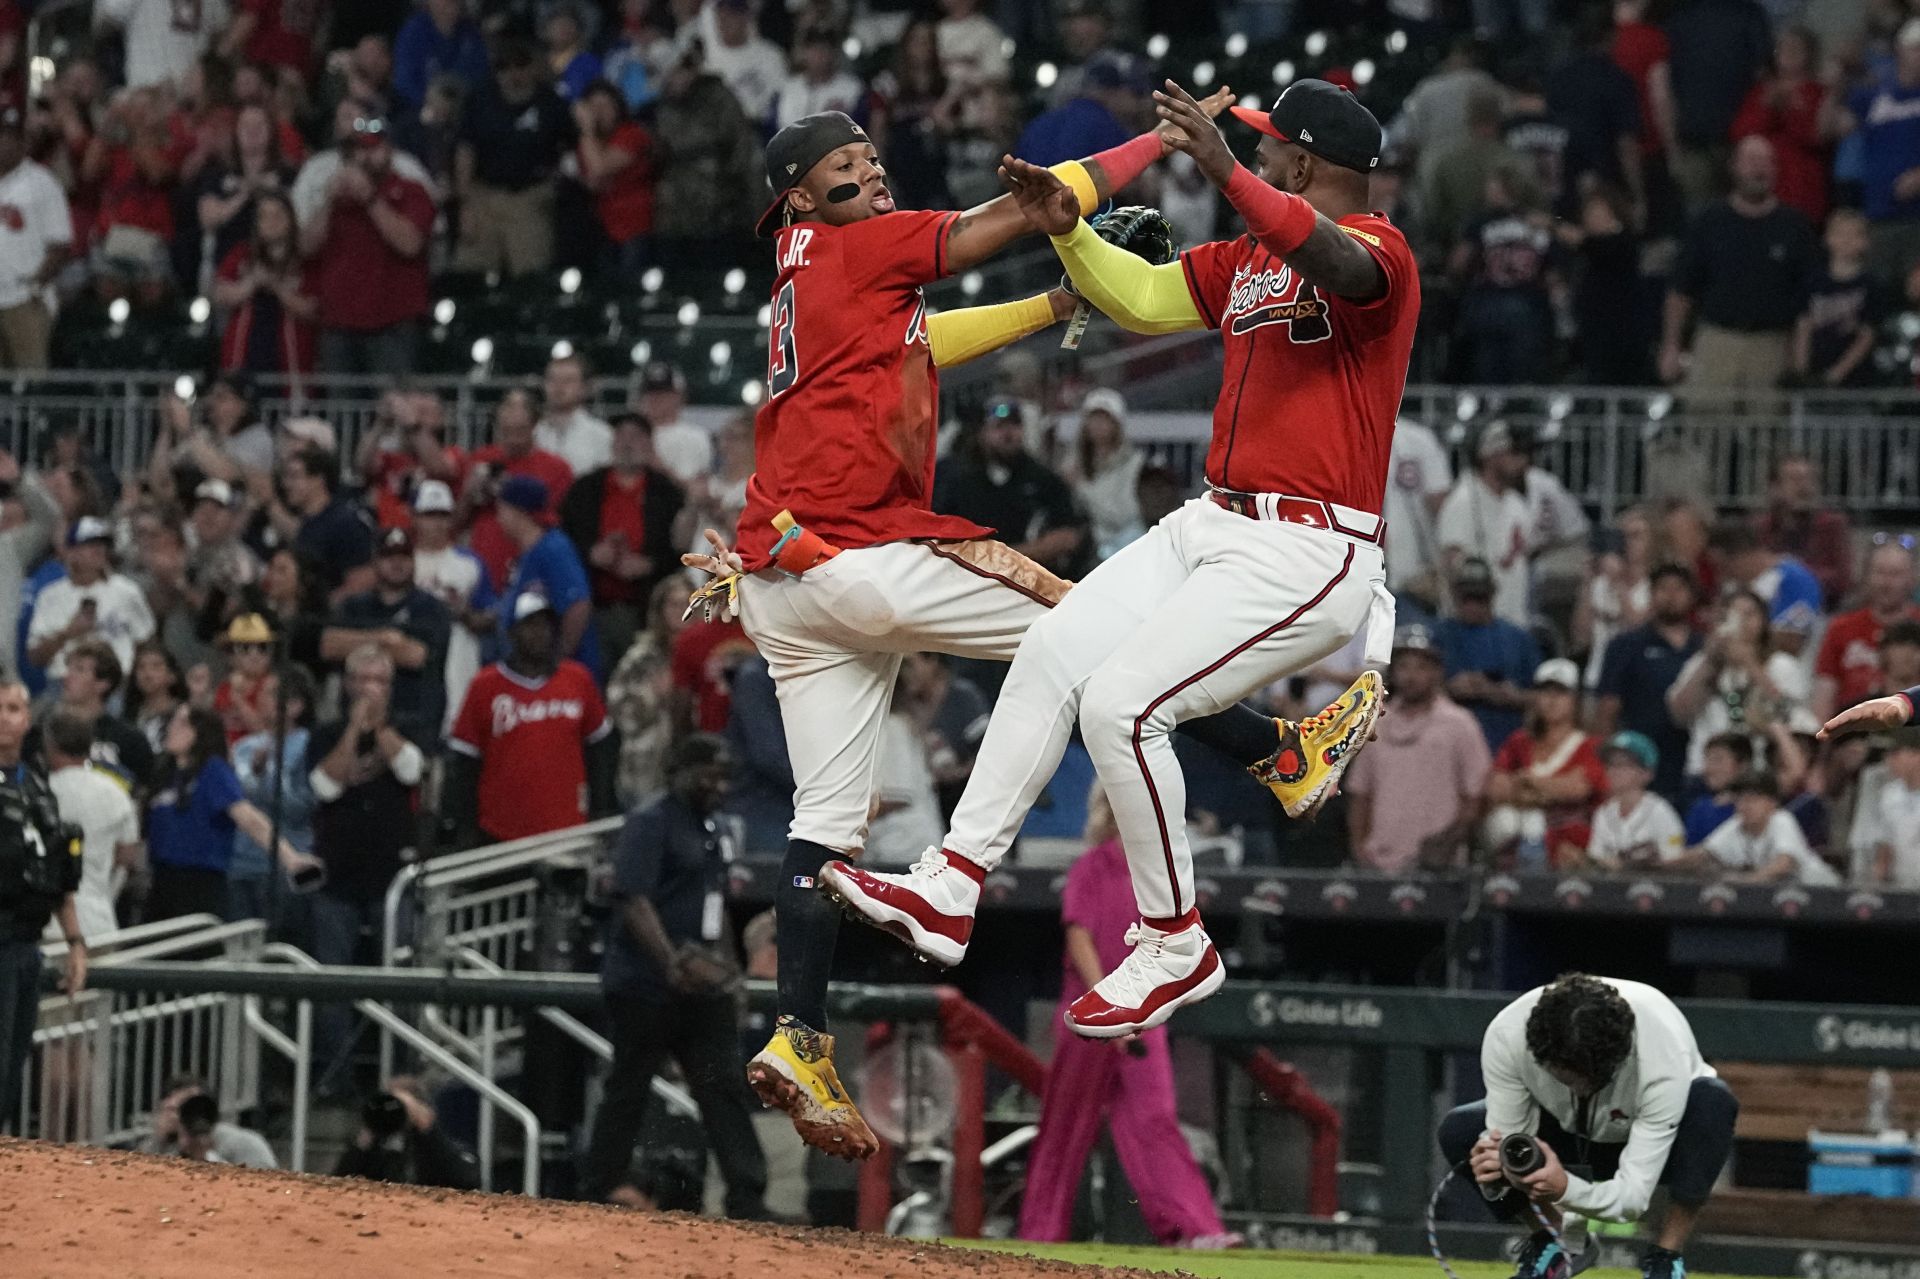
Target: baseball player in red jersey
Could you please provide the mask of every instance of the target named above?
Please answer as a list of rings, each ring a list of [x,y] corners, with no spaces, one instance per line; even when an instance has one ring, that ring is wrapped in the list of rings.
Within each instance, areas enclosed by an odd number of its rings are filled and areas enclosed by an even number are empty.
[[[1010,196],[962,213],[897,211],[875,150],[856,124],[837,112],[790,124],[767,147],[769,178],[776,196],[759,229],[774,237],[777,266],[769,355],[769,396],[756,422],[756,463],[733,554],[711,533],[718,555],[688,559],[718,574],[695,600],[732,602],[776,681],[796,780],[795,814],[777,893],[779,1017],[773,1037],[749,1065],[749,1080],[764,1102],[788,1112],[805,1141],[832,1154],[859,1158],[878,1147],[833,1069],[831,1037],[821,1033],[840,912],[814,887],[823,864],[863,847],[881,732],[903,655],[921,650],[1008,661],[1028,629],[1067,589],[1067,583],[990,537],[990,529],[930,509],[936,452],[937,368],[972,358],[1064,318],[1074,301],[1064,293],[928,316],[921,286],[981,261],[1031,230],[1028,217]],[[1162,135],[1150,133],[1087,160],[1055,168],[1076,210],[1090,211],[1166,153]],[[1280,747],[1275,721],[1241,706],[1193,725],[1188,731],[1249,766],[1271,758]],[[1218,111],[1231,99],[1224,91],[1200,109]]]
[[[1217,327],[1225,344],[1224,376],[1206,468],[1208,490],[1097,568],[1030,630],[1012,666],[943,849],[901,875],[874,874],[837,861],[823,868],[822,885],[857,915],[904,936],[922,955],[949,964],[963,956],[984,875],[999,861],[1078,722],[1116,814],[1141,916],[1129,958],[1068,1009],[1067,1023],[1086,1037],[1121,1037],[1153,1026],[1220,987],[1225,970],[1197,915],[1184,823],[1184,784],[1167,732],[1189,716],[1208,715],[1333,653],[1366,627],[1370,658],[1383,662],[1392,631],[1392,601],[1384,584],[1382,504],[1395,414],[1402,394],[1421,294],[1415,259],[1399,230],[1365,207],[1369,174],[1382,146],[1378,122],[1352,95],[1320,80],[1293,83],[1267,115],[1235,106],[1234,115],[1262,132],[1258,176],[1237,164],[1212,120],[1176,85],[1156,95],[1173,146],[1190,154],[1247,222],[1245,237],[1199,246],[1163,267],[1112,250],[1083,223],[1071,195],[1052,174],[1009,157],[1001,171],[1025,213],[1052,238],[1078,290],[1126,328],[1146,333]],[[1308,786],[1305,804],[1322,802],[1369,734],[1384,692],[1371,670],[1333,707],[1301,725],[1271,769]]]

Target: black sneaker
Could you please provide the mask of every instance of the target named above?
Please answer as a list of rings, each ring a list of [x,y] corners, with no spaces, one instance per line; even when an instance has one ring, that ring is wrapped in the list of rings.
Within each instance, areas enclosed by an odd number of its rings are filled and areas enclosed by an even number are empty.
[[[1686,1279],[1687,1272],[1684,1259],[1679,1252],[1653,1246],[1644,1256],[1641,1267],[1642,1279]]]
[[[1589,1269],[1597,1262],[1599,1253],[1598,1240],[1589,1233],[1579,1253],[1570,1253],[1548,1232],[1541,1230],[1530,1236],[1518,1259],[1514,1279],[1571,1279]],[[1652,1279],[1666,1279],[1663,1275]],[[1682,1279],[1678,1274],[1671,1279]]]

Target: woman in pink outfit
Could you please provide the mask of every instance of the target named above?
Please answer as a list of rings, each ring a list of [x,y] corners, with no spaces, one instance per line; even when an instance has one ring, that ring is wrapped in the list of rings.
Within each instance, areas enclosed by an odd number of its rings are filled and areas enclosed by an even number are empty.
[[[1092,1040],[1064,1031],[1061,1016],[1055,1015],[1056,1048],[1046,1079],[1038,1134],[1032,1149],[1018,1230],[1020,1239],[1049,1242],[1069,1240],[1074,1206],[1085,1163],[1104,1122],[1110,1124],[1115,1148],[1146,1222],[1161,1243],[1218,1246],[1236,1241],[1225,1235],[1212,1196],[1179,1128],[1166,1027],[1155,1028],[1134,1040]],[[1067,935],[1059,1013],[1126,958],[1129,950],[1126,934],[1139,918],[1124,853],[1103,795],[1094,797],[1086,836],[1094,844],[1070,867],[1061,912]]]

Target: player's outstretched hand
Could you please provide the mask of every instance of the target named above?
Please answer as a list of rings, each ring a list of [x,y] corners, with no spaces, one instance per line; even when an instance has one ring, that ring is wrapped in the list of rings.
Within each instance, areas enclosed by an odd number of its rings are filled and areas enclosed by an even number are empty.
[[[1237,95],[1227,86],[1223,86],[1199,101],[1199,105],[1209,120],[1216,119],[1237,101]],[[1171,144],[1170,137],[1176,130],[1177,126],[1164,122],[1157,127],[1156,132],[1163,142],[1163,156],[1175,149]]]
[[[704,529],[704,537],[712,550],[712,554],[686,553],[680,558],[683,565],[709,574],[709,580],[692,592],[682,620],[690,619],[697,610],[705,621],[730,621],[738,615],[738,584],[745,571],[743,560],[714,529]]]
[[[1047,169],[1009,155],[1004,155],[998,170],[999,179],[1030,226],[1046,234],[1063,236],[1071,233],[1080,218],[1078,197],[1062,179]]]
[[[1154,93],[1157,114],[1163,123],[1161,130],[1165,145],[1190,155],[1198,167],[1216,186],[1224,188],[1232,177],[1236,161],[1222,134],[1205,104],[1198,101],[1185,89],[1169,78],[1165,82],[1165,88]],[[1223,90],[1208,99],[1209,104],[1227,90]]]
[[[1909,721],[1910,709],[1904,694],[1895,694],[1862,702],[1829,719],[1816,735],[1820,741],[1856,732],[1886,730],[1902,727]]]

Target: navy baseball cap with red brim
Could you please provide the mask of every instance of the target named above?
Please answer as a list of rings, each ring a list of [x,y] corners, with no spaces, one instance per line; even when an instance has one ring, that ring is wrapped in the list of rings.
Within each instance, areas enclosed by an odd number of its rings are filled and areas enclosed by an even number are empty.
[[[1322,79],[1302,79],[1291,84],[1266,113],[1236,104],[1229,109],[1236,118],[1265,135],[1293,144],[1337,166],[1369,174],[1378,164],[1383,147],[1383,134],[1377,119],[1351,92]]]
[[[867,133],[844,112],[828,111],[804,117],[782,128],[768,144],[765,155],[768,180],[774,198],[756,224],[756,236],[770,238],[778,233],[788,194],[815,164],[842,146],[869,141]]]

